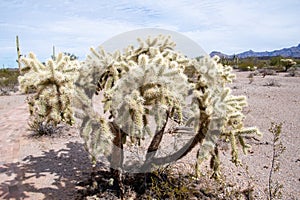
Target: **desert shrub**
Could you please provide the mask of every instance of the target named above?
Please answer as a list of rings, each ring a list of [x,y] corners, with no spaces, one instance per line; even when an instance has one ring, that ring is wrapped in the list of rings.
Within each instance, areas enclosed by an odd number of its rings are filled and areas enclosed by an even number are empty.
[[[10,91],[16,91],[16,87],[18,84],[18,80],[19,72],[18,70],[0,69],[0,95],[5,95],[9,94]]]
[[[195,186],[195,179],[193,175],[184,173],[185,174],[178,173],[174,173],[174,172],[171,167],[167,166],[168,167],[161,168],[152,172],[150,175],[150,180],[151,178],[150,184],[149,182],[150,187],[148,191],[148,197],[154,198],[157,199],[189,199],[197,197],[199,198],[201,195],[200,190],[197,190]]]
[[[263,69],[259,69],[258,72],[264,76],[268,75],[272,76],[277,75],[276,70],[273,68],[261,68]]]
[[[300,65],[298,64],[296,65],[295,65],[291,67],[287,70],[288,74],[285,76],[296,77],[300,77]]]
[[[274,56],[276,57],[272,57],[270,60],[270,65],[273,66],[279,66],[280,64],[280,60],[284,57],[280,56]]]
[[[33,132],[32,133],[32,136],[51,136],[57,134],[59,132],[59,128],[58,127],[44,121],[42,120],[44,119],[37,119],[33,120],[28,123],[29,127],[29,131]]]
[[[240,64],[242,65],[239,65],[237,69],[239,69],[239,71],[251,71],[252,66],[251,66],[244,64]]]
[[[249,66],[242,64],[240,65],[239,65],[237,69],[239,69],[239,71],[253,71],[257,70],[257,67],[255,66],[251,66],[247,65]]]
[[[258,63],[258,62],[257,58],[253,57],[251,57],[247,58],[239,59],[238,65],[238,69],[241,71],[253,71],[258,67],[256,67]]]

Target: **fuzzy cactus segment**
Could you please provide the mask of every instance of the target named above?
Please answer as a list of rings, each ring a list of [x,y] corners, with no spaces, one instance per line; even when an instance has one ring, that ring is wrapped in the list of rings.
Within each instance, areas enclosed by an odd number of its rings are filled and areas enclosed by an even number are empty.
[[[31,89],[36,90],[36,93],[29,97],[28,100],[29,108],[32,119],[42,119],[49,123],[56,125],[62,122],[73,124],[74,122],[72,106],[72,98],[74,90],[74,82],[76,79],[78,74],[79,62],[75,60],[71,62],[70,58],[62,53],[58,54],[56,61],[51,59],[45,64],[40,62],[33,53],[29,53],[28,57],[22,57],[23,68],[22,75],[18,78],[20,85],[20,90],[26,94]]]

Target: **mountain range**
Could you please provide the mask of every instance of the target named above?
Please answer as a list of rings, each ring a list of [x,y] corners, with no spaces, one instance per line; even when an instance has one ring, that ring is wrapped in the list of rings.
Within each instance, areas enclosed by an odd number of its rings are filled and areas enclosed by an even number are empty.
[[[278,56],[294,58],[300,58],[300,43],[298,46],[288,47],[290,48],[285,48],[278,50],[271,51],[257,52],[251,50],[240,53],[233,55],[228,55],[221,52],[216,51],[212,51],[210,54],[210,56],[218,55],[219,57],[232,58],[235,56],[239,57],[238,58],[257,57],[273,57]]]

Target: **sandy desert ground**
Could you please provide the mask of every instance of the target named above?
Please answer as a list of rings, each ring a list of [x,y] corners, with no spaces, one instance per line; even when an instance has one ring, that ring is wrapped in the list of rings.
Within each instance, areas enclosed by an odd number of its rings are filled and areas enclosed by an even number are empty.
[[[90,166],[87,154],[83,148],[82,141],[77,132],[73,130],[66,130],[67,134],[55,137],[47,137],[35,138],[29,137],[30,133],[27,129],[27,121],[28,117],[27,106],[24,101],[27,96],[19,94],[12,94],[11,96],[0,96],[0,199],[74,199],[76,195],[76,182],[87,178],[90,172]],[[279,172],[274,175],[274,180],[278,180],[283,186],[283,199],[300,199],[300,77],[286,77],[284,73],[274,76],[268,76],[264,78],[255,75],[253,83],[249,84],[248,72],[237,72],[237,80],[231,85],[234,94],[247,95],[249,105],[244,111],[247,115],[245,122],[247,126],[257,126],[264,135],[258,140],[247,140],[252,146],[251,152],[246,156],[241,155],[244,166],[248,166],[249,175],[253,178],[248,177],[244,167],[236,167],[228,161],[230,149],[221,155],[223,165],[222,170],[230,181],[243,185],[247,184],[250,179],[254,188],[254,199],[268,199],[263,189],[267,188],[272,156],[272,135],[268,130],[272,122],[283,124],[281,141],[287,150],[280,157],[281,164]],[[265,86],[269,83],[275,83],[275,86]]]

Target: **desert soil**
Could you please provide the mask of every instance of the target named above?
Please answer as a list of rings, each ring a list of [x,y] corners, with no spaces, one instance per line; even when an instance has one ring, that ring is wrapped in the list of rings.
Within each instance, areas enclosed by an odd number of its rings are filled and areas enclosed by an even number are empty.
[[[36,138],[30,137],[31,133],[28,129],[27,121],[29,116],[25,101],[26,95],[14,94],[0,97],[0,199],[76,199],[76,183],[89,177],[91,167],[88,156],[83,147],[83,142],[78,133],[75,129],[64,130],[64,134],[54,137],[46,137]],[[231,86],[234,94],[247,96],[249,105],[244,111],[246,115],[245,126],[256,126],[264,134],[262,138],[257,137],[253,140],[246,140],[253,146],[247,157],[240,153],[240,157],[243,163],[243,167],[236,167],[230,163],[230,148],[224,147],[225,151],[221,154],[222,170],[229,181],[243,187],[248,186],[249,181],[254,188],[253,196],[257,199],[268,199],[265,190],[268,186],[269,173],[271,168],[272,150],[272,135],[268,130],[272,122],[283,123],[281,140],[286,150],[280,157],[280,170],[273,175],[274,180],[283,184],[283,199],[300,199],[300,193],[300,77],[286,77],[284,73],[274,76],[268,76],[264,78],[255,75],[253,83],[249,84],[248,72],[236,72],[237,78]],[[192,160],[194,155],[189,155],[184,160]]]

